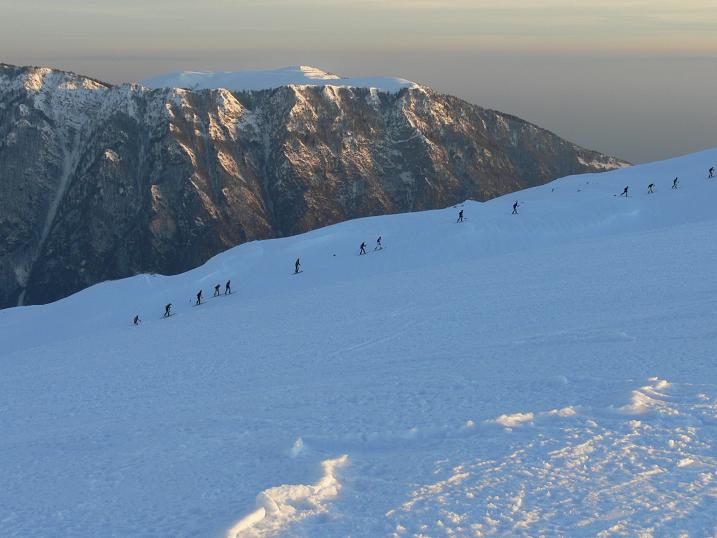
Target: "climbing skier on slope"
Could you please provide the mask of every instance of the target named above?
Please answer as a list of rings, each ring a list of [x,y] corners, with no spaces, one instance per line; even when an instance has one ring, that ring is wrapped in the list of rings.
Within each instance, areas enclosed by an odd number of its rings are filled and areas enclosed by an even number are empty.
[[[196,301],[195,305],[199,305],[201,304],[202,296],[202,290],[199,290],[199,291],[196,296]]]
[[[713,178],[714,176],[715,169],[716,168],[712,167],[708,170],[709,173],[708,178]]]
[[[214,292],[213,297],[219,296],[220,292],[219,293],[220,288],[220,284],[216,284],[214,288]]]
[[[464,218],[463,215],[464,211],[462,210],[460,210],[458,215],[458,219],[457,222],[463,222]]]
[[[171,310],[172,304],[170,303],[165,305],[165,309],[164,316],[165,318],[171,316]]]
[[[628,186],[626,186],[623,191],[620,195],[621,196],[629,197],[628,196]]]
[[[517,200],[516,200],[513,205],[513,209],[512,214],[518,214],[517,208],[519,207],[519,204]]]
[[[133,324],[136,326],[138,326],[141,322],[139,315],[135,315],[134,319],[133,320]]]
[[[374,250],[380,250],[382,249],[382,245],[381,243],[382,239],[380,235],[377,239],[376,244],[376,248],[375,246]]]
[[[225,285],[225,289],[224,294],[226,295],[231,294],[231,280],[228,280]]]
[[[365,242],[362,242],[360,246],[360,250],[359,255],[363,255],[366,254],[366,249],[365,251],[366,246]]]
[[[301,268],[300,259],[298,257],[295,263],[295,274],[299,273]]]
[[[678,189],[679,185],[678,177],[675,177],[673,181],[672,188],[673,189]]]
[[[653,193],[654,193],[654,183],[650,183],[648,186],[648,194]]]

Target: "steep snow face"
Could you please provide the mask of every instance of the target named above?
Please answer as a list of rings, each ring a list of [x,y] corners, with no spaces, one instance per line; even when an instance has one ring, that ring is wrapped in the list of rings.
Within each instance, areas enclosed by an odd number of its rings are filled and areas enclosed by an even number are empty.
[[[375,77],[345,78],[308,66],[291,66],[275,70],[249,70],[234,72],[200,72],[188,71],[174,72],[145,79],[139,82],[148,88],[163,88],[214,89],[223,88],[236,91],[261,90],[290,85],[309,86],[326,86],[372,88],[386,92],[395,93],[404,88],[415,88],[419,86],[415,83],[401,78],[389,77]]]
[[[354,220],[294,237],[248,243],[219,255],[194,271],[171,277],[148,275],[97,285],[55,304],[2,310],[0,367],[0,536],[96,536],[108,533],[124,536],[601,536],[711,536],[717,529],[717,517],[711,507],[717,493],[717,370],[714,366],[717,331],[715,180],[707,180],[707,169],[717,163],[717,149],[683,158],[605,173],[570,177],[484,203],[470,202],[443,210]],[[212,297],[212,288],[231,279],[233,294]],[[162,320],[163,305],[172,302],[175,315]],[[204,289],[205,303],[193,307],[198,289]],[[295,258],[300,257],[304,272],[293,275]],[[368,255],[357,255],[362,240],[369,244]],[[510,215],[517,198],[520,215]],[[373,250],[380,234],[384,249]],[[630,197],[618,196],[628,184]],[[136,313],[144,323],[131,326]],[[461,208],[466,221],[455,222]]]

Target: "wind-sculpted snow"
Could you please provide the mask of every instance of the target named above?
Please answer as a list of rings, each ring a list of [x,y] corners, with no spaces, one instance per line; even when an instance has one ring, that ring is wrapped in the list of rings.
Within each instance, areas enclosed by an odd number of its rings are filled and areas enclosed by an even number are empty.
[[[464,456],[440,462],[434,472],[441,480],[420,486],[399,507],[388,512],[386,517],[395,524],[394,531],[397,536],[434,535],[479,536],[552,535],[609,536],[636,535],[675,536],[687,534],[698,536],[712,535],[717,527],[717,521],[710,508],[717,495],[717,451],[715,433],[717,422],[717,399],[713,385],[709,387],[711,395],[705,394],[703,385],[673,385],[653,377],[650,384],[634,392],[641,395],[648,394],[652,403],[630,413],[612,408],[594,409],[586,407],[567,414],[559,412],[544,413],[528,426],[497,436],[486,431],[481,434],[492,437],[482,447],[492,446],[491,456],[472,460],[473,443],[463,447]]]
[[[705,173],[717,160],[717,149],[676,159],[602,174],[574,176],[484,203],[461,203],[467,221],[456,223],[458,208],[358,219],[289,238],[247,243],[220,255],[193,271],[170,277],[149,275],[100,284],[53,304],[1,310],[0,403],[0,536],[413,536],[713,536],[717,531],[717,371],[713,365],[717,336],[717,241],[716,185]],[[233,294],[211,298],[212,286],[231,278]],[[163,305],[172,301],[175,315],[162,320]],[[204,289],[205,304],[192,306],[197,289]],[[295,258],[300,257],[304,272],[293,275]],[[520,200],[520,215],[510,215],[513,200]],[[362,240],[369,244],[368,255],[357,255]],[[670,189],[674,176],[680,176],[680,189]],[[655,194],[645,192],[649,182],[658,185]],[[141,326],[131,326],[135,313],[143,319]],[[372,250],[379,234],[385,248]],[[629,184],[631,197],[617,196]]]
[[[344,455],[339,458],[324,461],[322,465],[325,475],[314,485],[284,485],[268,489],[257,496],[257,509],[242,519],[228,531],[227,538],[242,538],[273,536],[282,531],[289,525],[309,518],[313,518],[328,511],[326,501],[334,499],[340,492],[341,487],[335,475],[335,470],[346,463],[348,457]]]

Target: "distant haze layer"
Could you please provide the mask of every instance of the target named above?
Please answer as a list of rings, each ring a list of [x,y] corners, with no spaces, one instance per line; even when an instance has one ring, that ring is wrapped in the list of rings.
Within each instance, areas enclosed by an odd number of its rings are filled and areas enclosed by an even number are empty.
[[[73,0],[68,2],[0,0],[0,61],[16,64],[45,65],[74,71],[114,83],[135,80],[171,71],[193,70],[212,71],[279,68],[288,65],[311,65],[349,77],[391,76],[410,79],[479,104],[521,116],[582,145],[638,162],[660,159],[717,145],[717,107],[712,103],[717,92],[717,8],[714,0],[607,0],[596,2],[507,0],[498,4],[484,0],[273,0],[145,1]]]

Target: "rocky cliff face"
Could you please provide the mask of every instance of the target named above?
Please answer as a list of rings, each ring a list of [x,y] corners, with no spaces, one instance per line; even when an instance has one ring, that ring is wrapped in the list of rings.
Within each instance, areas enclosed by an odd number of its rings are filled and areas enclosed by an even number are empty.
[[[136,85],[113,86],[74,74],[43,68],[21,68],[0,64],[0,306],[49,302],[97,282],[144,272],[178,273],[198,265],[216,253],[245,241],[288,235],[355,217],[442,207],[470,198],[483,200],[569,174],[613,169],[626,163],[581,148],[525,121],[420,87],[389,94],[366,88],[290,86],[260,91],[149,89]]]

